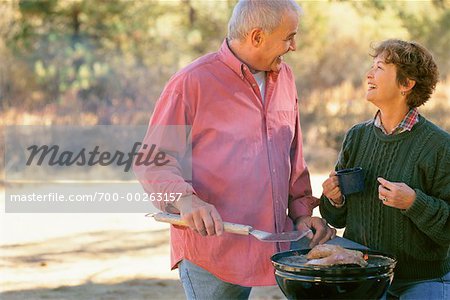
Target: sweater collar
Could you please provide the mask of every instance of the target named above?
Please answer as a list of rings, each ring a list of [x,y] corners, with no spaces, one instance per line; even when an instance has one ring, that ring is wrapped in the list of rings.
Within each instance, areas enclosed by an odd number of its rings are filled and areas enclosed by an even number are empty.
[[[406,131],[411,131],[414,125],[418,123],[419,121],[419,114],[417,108],[411,108],[409,111],[402,120],[391,132],[387,132],[384,127],[382,123],[381,116],[381,112],[382,111],[378,110],[374,118],[374,125],[379,128],[380,128],[383,133],[387,135],[396,135]]]

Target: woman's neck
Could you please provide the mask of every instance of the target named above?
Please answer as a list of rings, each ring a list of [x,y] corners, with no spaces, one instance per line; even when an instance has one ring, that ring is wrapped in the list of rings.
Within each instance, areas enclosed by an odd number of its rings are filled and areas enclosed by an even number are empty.
[[[407,106],[405,106],[400,109],[396,107],[397,108],[380,109],[381,116],[380,114],[380,116],[382,124],[384,128],[388,133],[392,132],[393,129],[396,128],[399,124],[404,118],[409,111],[411,109]]]

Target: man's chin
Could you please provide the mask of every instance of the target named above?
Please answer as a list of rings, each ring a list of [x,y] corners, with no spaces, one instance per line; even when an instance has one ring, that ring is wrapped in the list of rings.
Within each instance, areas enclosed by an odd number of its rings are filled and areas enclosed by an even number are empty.
[[[271,67],[271,71],[278,72],[281,70],[281,63],[277,63],[279,64],[276,64]]]

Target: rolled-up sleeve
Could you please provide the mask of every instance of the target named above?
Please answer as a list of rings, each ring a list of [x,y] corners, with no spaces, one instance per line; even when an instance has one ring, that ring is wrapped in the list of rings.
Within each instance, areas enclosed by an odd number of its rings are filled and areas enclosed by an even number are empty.
[[[301,216],[311,216],[314,208],[319,205],[319,200],[312,195],[312,190],[310,180],[310,176],[303,154],[302,135],[298,111],[298,107],[296,107],[296,130],[291,150],[291,164],[292,168],[291,172],[289,198],[289,217],[294,220]]]
[[[163,153],[165,165],[160,165],[152,164],[148,165],[135,163],[133,169],[137,178],[147,193],[160,193],[164,195],[180,195],[184,196],[193,194],[194,190],[190,182],[192,177],[191,169],[189,165],[191,162],[191,144],[190,142],[189,109],[184,100],[186,96],[177,91],[177,86],[184,83],[176,78],[167,85],[156,104],[155,110],[151,118],[147,132],[142,144],[139,154],[143,157],[148,157],[152,155],[151,151]],[[168,201],[152,201],[155,207],[164,211]]]

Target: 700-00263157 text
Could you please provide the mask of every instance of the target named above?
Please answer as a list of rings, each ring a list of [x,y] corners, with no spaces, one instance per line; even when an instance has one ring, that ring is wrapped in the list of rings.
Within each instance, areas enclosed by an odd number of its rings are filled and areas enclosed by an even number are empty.
[[[178,201],[181,197],[183,193],[143,193],[139,192],[133,193],[129,192],[125,193],[113,192],[99,192],[84,194],[69,194],[69,195],[51,192],[42,194],[38,193],[26,194],[10,194],[9,200],[12,202],[30,202],[34,201],[43,202],[63,202],[67,201],[74,202],[72,201],[83,202],[99,202],[122,201],[126,201],[133,202],[131,201],[144,202],[173,202]]]

